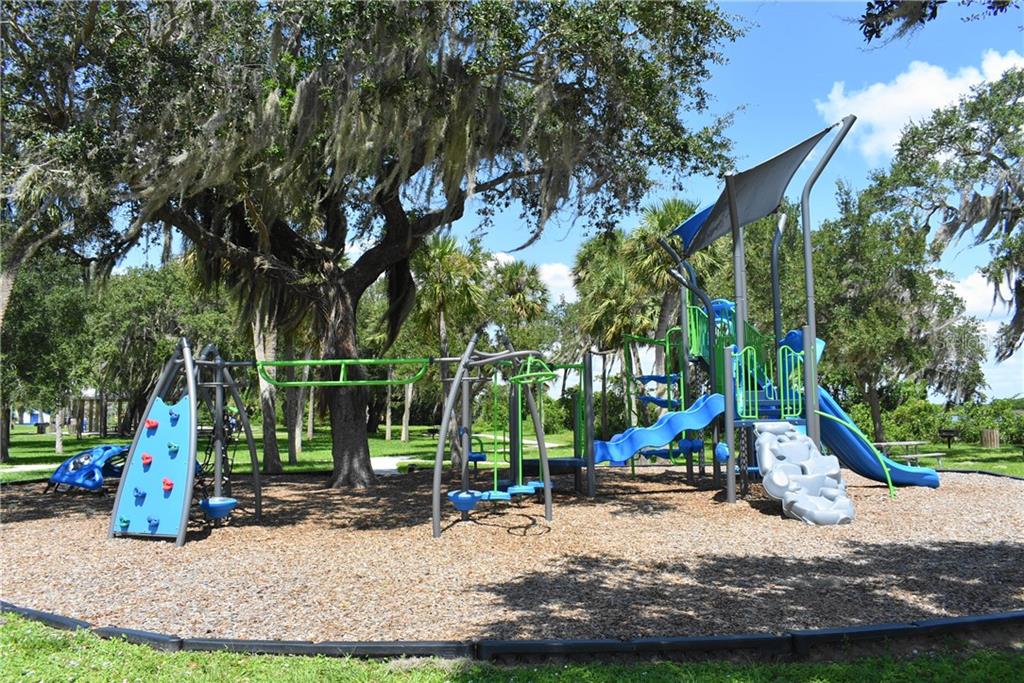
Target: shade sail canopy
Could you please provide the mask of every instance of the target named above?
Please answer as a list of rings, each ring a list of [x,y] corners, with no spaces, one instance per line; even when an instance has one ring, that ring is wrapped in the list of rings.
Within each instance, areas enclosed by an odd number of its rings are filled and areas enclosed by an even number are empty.
[[[733,185],[739,223],[741,227],[773,213],[781,203],[789,183],[799,167],[818,143],[834,126],[830,126],[774,157],[752,168],[734,175]],[[715,204],[702,210],[675,229],[672,233],[681,237],[684,244],[684,254],[690,255],[708,246],[717,239],[731,232],[728,192],[724,189]]]

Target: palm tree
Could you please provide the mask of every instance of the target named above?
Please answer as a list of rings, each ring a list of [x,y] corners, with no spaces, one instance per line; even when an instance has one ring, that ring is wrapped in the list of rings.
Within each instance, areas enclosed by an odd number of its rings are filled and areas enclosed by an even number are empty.
[[[496,265],[494,269],[494,285],[491,289],[495,322],[503,326],[517,345],[523,340],[525,346],[534,347],[536,334],[530,335],[524,334],[532,324],[542,320],[548,312],[550,295],[541,277],[537,266],[517,260]],[[522,339],[525,335],[528,339]]]
[[[467,249],[462,249],[455,238],[449,235],[433,235],[414,257],[412,266],[417,282],[416,317],[425,329],[436,331],[441,357],[449,356],[450,323],[454,321],[464,328],[473,328],[479,321],[485,293],[486,255],[475,242]],[[446,364],[441,363],[442,379],[446,379]]]

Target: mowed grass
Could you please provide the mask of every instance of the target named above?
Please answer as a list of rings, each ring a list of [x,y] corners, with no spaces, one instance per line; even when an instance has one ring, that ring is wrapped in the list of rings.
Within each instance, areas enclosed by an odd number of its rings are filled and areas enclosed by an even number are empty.
[[[47,479],[57,465],[74,453],[102,444],[113,443],[130,444],[130,438],[88,436],[78,439],[71,435],[64,436],[64,455],[54,454],[54,435],[50,433],[39,435],[32,426],[17,426],[12,429],[9,463],[0,464],[0,483]],[[982,448],[978,445],[955,442],[948,451],[945,443],[930,443],[920,447],[919,452],[943,452],[941,469],[979,470],[1024,477],[1024,447],[1017,445],[1004,445],[996,449]],[[385,440],[383,427],[368,439],[372,457],[399,456],[409,458],[412,466],[421,468],[431,465],[437,448],[437,427],[413,426],[410,430],[410,441],[399,441],[400,428],[394,427],[392,440]],[[283,430],[276,433],[285,473],[329,472],[332,468],[330,432],[325,426],[318,426],[312,440],[303,439],[303,449],[295,465],[287,463],[287,440]],[[485,430],[477,433],[483,443],[489,462],[479,464],[483,468],[504,464],[502,434],[496,442],[491,431]],[[551,457],[567,457],[572,455],[573,436],[571,430],[545,435]],[[249,457],[242,437],[234,446],[236,470],[241,473],[249,471]],[[524,433],[524,450],[527,457],[536,457],[538,452],[532,426],[526,423]],[[258,456],[262,458],[263,451],[261,434],[257,424],[254,428]],[[919,464],[931,467],[940,467],[936,458],[921,458]],[[206,439],[200,441],[200,449],[206,448]],[[406,469],[407,465],[400,465],[400,470]]]
[[[954,654],[921,656],[910,659],[876,658],[834,663],[782,663],[762,664],[645,662],[633,664],[586,663],[538,666],[500,667],[471,661],[415,660],[382,661],[284,656],[263,656],[200,652],[159,653],[145,646],[101,639],[86,631],[69,632],[56,630],[14,615],[0,615],[0,680],[61,681],[129,681],[236,680],[290,682],[321,680],[425,683],[456,682],[502,683],[583,681],[594,683],[629,681],[661,682],[676,681],[728,681],[758,683],[772,681],[810,681],[845,683],[872,681],[958,681],[977,682],[1019,680],[1024,666],[1024,652],[982,651],[963,656]]]
[[[940,466],[937,458],[920,458],[919,465],[929,467],[937,467],[941,469],[977,470],[1009,475],[1024,477],[1024,445],[1003,445],[995,449],[983,448],[979,445],[954,442],[948,452],[946,442],[922,445],[919,449],[919,453],[943,453]],[[903,459],[896,457],[896,461],[903,463]]]
[[[80,439],[64,434],[64,455],[54,453],[54,433],[36,434],[34,426],[17,426],[12,429],[10,449],[11,460],[0,465],[0,482],[7,483],[48,479],[57,466],[71,455],[102,444],[131,443],[131,437],[118,437],[114,435],[103,438],[91,434]],[[392,440],[386,440],[383,427],[369,438],[371,457],[399,456],[411,458],[419,462],[432,462],[437,448],[436,427],[411,426],[409,442],[400,442],[400,428],[393,428]],[[277,432],[277,440],[285,473],[329,472],[332,468],[330,432],[325,426],[315,429],[313,440],[303,439],[303,447],[295,465],[287,463],[287,438],[284,431]],[[567,431],[545,436],[546,443],[560,446],[548,449],[551,455],[572,455],[572,433]],[[248,451],[242,434],[233,446],[236,472],[242,473],[250,471]],[[490,431],[479,434],[490,460],[502,460]],[[537,452],[533,430],[529,429],[524,432],[525,450],[528,458]],[[258,457],[263,458],[263,444],[260,428],[253,426]],[[199,442],[200,456],[207,445],[205,438]]]

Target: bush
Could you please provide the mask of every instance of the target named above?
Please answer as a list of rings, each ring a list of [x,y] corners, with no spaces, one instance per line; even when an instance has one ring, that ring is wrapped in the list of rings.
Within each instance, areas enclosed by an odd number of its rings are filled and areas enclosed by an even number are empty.
[[[981,430],[986,429],[999,429],[1001,441],[1005,443],[1018,444],[1024,443],[1024,414],[1015,409],[1013,399],[998,399],[986,404],[967,404],[956,412],[960,418],[956,425],[961,429],[961,439],[966,442],[978,443],[981,439]]]
[[[894,441],[923,440],[934,440],[938,438],[938,431],[944,421],[944,412],[941,406],[936,405],[922,399],[910,399],[883,415],[883,425],[887,440]]]

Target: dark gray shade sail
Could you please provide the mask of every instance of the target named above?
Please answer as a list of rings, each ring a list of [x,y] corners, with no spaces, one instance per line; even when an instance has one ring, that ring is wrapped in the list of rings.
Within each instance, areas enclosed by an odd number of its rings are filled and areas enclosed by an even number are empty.
[[[740,227],[771,214],[778,209],[789,183],[799,167],[818,143],[834,126],[830,126],[772,158],[734,176],[734,191]],[[683,239],[685,255],[690,255],[708,246],[717,239],[731,232],[728,194],[724,189],[713,206],[702,210],[672,232]]]

